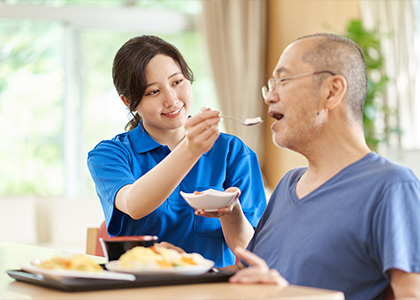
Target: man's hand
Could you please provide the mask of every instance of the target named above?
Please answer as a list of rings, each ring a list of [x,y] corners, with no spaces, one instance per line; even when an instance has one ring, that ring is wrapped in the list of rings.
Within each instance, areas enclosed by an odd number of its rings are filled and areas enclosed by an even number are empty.
[[[280,275],[278,271],[274,269],[270,269],[264,260],[256,255],[246,250],[236,248],[234,252],[237,257],[244,260],[250,267],[243,269],[239,270],[236,274],[229,279],[229,282],[234,283],[262,283],[277,284],[281,286],[286,286],[290,283]]]

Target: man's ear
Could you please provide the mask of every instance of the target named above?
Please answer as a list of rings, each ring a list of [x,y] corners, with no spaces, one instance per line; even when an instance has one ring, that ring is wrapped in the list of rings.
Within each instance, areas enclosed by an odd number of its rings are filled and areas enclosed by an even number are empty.
[[[330,79],[328,83],[329,93],[325,103],[326,108],[331,110],[344,101],[345,96],[347,89],[347,81],[343,76],[339,75],[335,75]]]
[[[128,107],[129,107],[130,103],[128,99],[122,94],[120,94],[120,97],[124,104]]]

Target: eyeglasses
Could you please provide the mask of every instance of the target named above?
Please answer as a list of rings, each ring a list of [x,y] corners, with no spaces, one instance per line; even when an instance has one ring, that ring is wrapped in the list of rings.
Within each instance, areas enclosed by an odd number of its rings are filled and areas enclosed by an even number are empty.
[[[324,73],[328,73],[334,76],[336,74],[330,71],[324,70],[322,71],[317,71],[315,72],[302,74],[288,77],[275,79],[276,78],[272,77],[268,80],[268,88],[267,86],[263,86],[262,89],[262,94],[264,101],[266,98],[268,93],[274,91],[276,88],[276,83],[277,81],[284,82],[284,81],[293,79],[307,76],[312,75]]]

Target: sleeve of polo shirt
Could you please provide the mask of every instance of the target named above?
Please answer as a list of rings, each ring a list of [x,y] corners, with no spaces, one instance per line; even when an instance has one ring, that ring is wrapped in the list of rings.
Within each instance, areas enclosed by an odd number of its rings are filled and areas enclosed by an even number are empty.
[[[420,189],[418,181],[404,181],[388,187],[384,192],[383,198],[375,211],[373,219],[373,228],[372,233],[373,237],[371,246],[374,250],[372,254],[377,260],[385,276],[388,276],[387,271],[392,268],[397,268],[407,272],[420,272],[420,204]]]
[[[236,151],[228,170],[227,177],[226,188],[231,187],[238,187],[241,191],[240,200],[243,212],[253,227],[256,227],[261,216],[267,204],[264,186],[257,156],[250,148],[243,144],[240,144],[240,150]]]
[[[130,155],[127,150],[117,142],[113,141],[104,141],[99,144],[91,151],[89,152],[87,161],[88,167],[95,184],[96,190],[101,202],[104,212],[106,223],[110,224],[112,219],[117,221],[116,219],[120,220],[124,214],[116,209],[114,210],[115,195],[124,185],[131,184],[136,181],[129,166]],[[109,232],[113,231],[109,228],[108,228]]]

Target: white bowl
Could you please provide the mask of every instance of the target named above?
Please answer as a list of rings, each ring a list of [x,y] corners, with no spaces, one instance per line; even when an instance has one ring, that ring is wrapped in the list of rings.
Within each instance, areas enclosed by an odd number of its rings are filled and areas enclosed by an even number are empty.
[[[204,191],[200,192],[200,194],[179,192],[181,195],[189,205],[196,209],[201,210],[208,212],[214,212],[221,208],[228,206],[235,198],[238,192],[223,192],[211,189]]]

